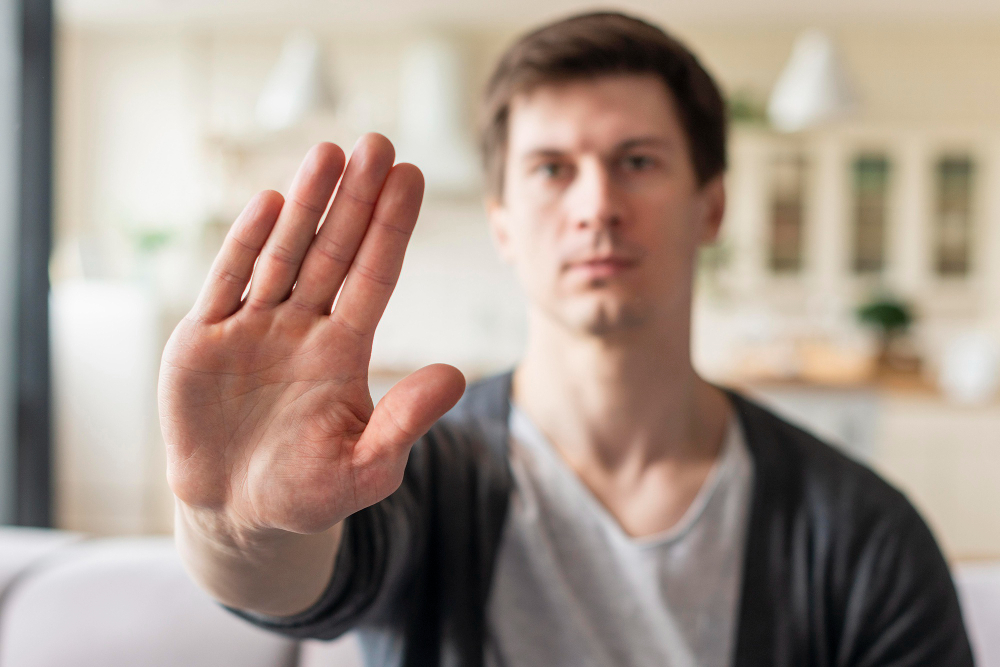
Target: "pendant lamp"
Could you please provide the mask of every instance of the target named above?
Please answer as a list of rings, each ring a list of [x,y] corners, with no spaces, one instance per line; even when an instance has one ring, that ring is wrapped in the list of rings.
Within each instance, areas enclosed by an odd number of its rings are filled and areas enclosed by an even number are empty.
[[[773,90],[769,101],[768,114],[772,125],[780,131],[791,132],[809,129],[830,121],[841,119],[855,111],[857,105],[853,86],[832,39],[826,34],[817,30],[810,30],[801,34],[796,41],[792,53]]]

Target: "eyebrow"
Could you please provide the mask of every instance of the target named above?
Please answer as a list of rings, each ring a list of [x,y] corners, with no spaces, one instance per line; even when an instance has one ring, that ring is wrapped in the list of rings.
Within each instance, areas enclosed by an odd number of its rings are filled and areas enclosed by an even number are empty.
[[[675,142],[665,138],[657,136],[644,136],[629,139],[622,142],[615,146],[614,152],[623,152],[637,147],[650,146],[668,148],[674,148]]]
[[[667,149],[671,149],[675,146],[675,142],[664,137],[652,136],[642,136],[627,139],[615,145],[610,152],[615,153],[625,152],[632,149],[642,147],[659,147]],[[549,147],[543,147],[527,152],[522,159],[528,161],[541,158],[559,157],[565,154],[567,150]]]

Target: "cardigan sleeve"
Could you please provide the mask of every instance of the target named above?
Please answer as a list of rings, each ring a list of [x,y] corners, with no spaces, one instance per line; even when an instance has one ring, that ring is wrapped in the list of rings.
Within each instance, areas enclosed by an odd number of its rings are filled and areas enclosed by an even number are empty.
[[[973,660],[949,568],[927,525],[906,497],[871,470],[738,394],[730,393],[743,424],[755,464],[755,490],[748,538],[736,660],[740,667],[764,664],[777,666],[826,665],[833,667],[896,667],[924,665],[971,667]]]
[[[908,501],[902,498],[895,511],[884,514],[859,550],[855,563],[854,576],[847,592],[845,620],[838,664],[862,667],[928,665],[946,667],[972,667],[973,660],[954,584],[947,564],[927,525]]]
[[[416,443],[411,451],[401,486],[387,498],[348,517],[345,521],[343,534],[330,580],[323,594],[309,609],[289,617],[276,617],[230,608],[232,612],[261,627],[296,638],[332,639],[362,624],[371,627],[393,625],[406,613],[408,590],[427,557],[428,488],[430,472],[428,461],[431,433]]]
[[[331,639],[356,628],[375,645],[388,646],[401,664],[434,665],[445,659],[448,664],[481,667],[486,633],[485,605],[492,583],[493,565],[502,535],[511,483],[507,456],[510,372],[472,384],[461,401],[412,447],[401,486],[386,499],[349,517],[329,585],[315,606],[293,617],[278,618],[233,611],[261,627],[298,638]]]

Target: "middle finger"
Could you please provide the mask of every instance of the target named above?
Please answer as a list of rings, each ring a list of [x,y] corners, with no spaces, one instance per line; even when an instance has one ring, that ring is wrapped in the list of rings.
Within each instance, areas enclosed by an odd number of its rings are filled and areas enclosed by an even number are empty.
[[[296,279],[301,263],[343,170],[345,158],[342,149],[331,143],[320,143],[310,150],[295,176],[278,219],[262,250],[255,269],[247,299],[247,304],[267,307],[277,305],[287,297]]]
[[[372,133],[364,136],[358,141],[331,207],[327,219],[317,233],[305,257],[291,300],[309,309],[329,315],[334,299],[352,263],[368,227],[378,199],[395,158],[393,146],[385,136]]]

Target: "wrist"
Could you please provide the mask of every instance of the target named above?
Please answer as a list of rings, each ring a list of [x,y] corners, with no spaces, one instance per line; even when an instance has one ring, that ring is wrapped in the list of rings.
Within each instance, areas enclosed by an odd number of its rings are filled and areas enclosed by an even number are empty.
[[[231,552],[235,555],[241,553],[258,551],[271,548],[288,539],[291,534],[277,529],[254,526],[243,521],[236,520],[226,512],[192,507],[175,497],[175,532],[186,539],[222,552]]]
[[[275,616],[289,616],[307,608],[318,599],[332,575],[342,531],[342,522],[321,533],[303,534],[269,528],[248,528],[216,513],[191,508],[177,501],[175,536],[178,551],[190,574],[215,598],[226,605]]]

